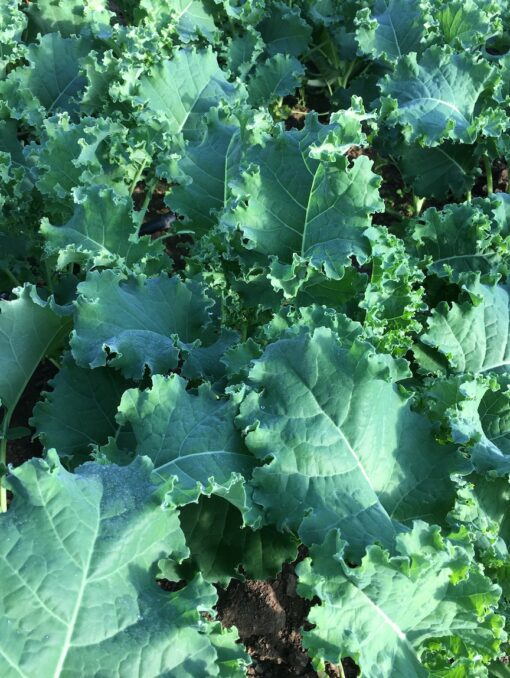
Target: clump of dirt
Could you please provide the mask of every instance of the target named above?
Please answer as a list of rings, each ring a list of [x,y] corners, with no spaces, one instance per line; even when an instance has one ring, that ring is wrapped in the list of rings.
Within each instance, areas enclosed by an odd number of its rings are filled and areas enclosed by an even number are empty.
[[[301,676],[305,678],[316,678],[317,674],[312,665],[309,657],[302,646],[301,629],[309,630],[313,627],[306,619],[311,606],[319,603],[318,598],[310,601],[297,595],[297,577],[295,571],[295,565],[306,556],[306,550],[302,548],[297,560],[293,563],[284,565],[281,573],[274,579],[266,581],[258,580],[248,580],[244,582],[233,580],[226,590],[219,589],[219,599],[216,607],[219,619],[225,627],[236,626],[240,637],[254,661],[247,674],[250,678],[283,678],[289,676]],[[355,678],[360,673],[351,659],[343,660],[343,674],[338,667],[328,665],[327,674],[332,677]]]

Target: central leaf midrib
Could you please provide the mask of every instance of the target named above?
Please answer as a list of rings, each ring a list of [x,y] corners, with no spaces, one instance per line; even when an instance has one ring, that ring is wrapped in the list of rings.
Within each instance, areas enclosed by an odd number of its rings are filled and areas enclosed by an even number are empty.
[[[66,658],[72,643],[72,639],[76,624],[87,585],[89,581],[88,579],[97,540],[100,532],[101,522],[99,513],[96,529],[91,545],[86,564],[83,569],[83,573],[78,594],[76,600],[75,606],[70,620],[59,658],[57,662],[54,674],[54,678],[58,678],[62,673]]]
[[[313,173],[312,183],[311,184],[306,207],[302,237],[301,256],[304,257],[306,249],[305,245],[307,238],[308,233],[309,217],[309,212],[311,205],[313,193],[314,192],[316,179],[322,165],[318,164],[318,165]]]

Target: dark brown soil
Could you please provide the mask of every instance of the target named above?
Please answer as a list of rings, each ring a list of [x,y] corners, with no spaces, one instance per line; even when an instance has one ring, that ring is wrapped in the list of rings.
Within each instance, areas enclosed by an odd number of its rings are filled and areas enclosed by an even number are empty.
[[[255,678],[283,678],[289,676],[302,676],[306,678],[314,678],[318,675],[312,666],[310,659],[302,647],[300,630],[313,628],[306,620],[310,607],[320,601],[309,601],[299,596],[296,591],[297,579],[295,572],[295,565],[306,556],[306,550],[301,547],[298,559],[293,563],[284,565],[282,571],[275,579],[267,581],[253,580],[241,582],[234,579],[226,590],[219,589],[219,599],[217,605],[218,617],[225,627],[236,625],[240,636],[254,662],[246,675]],[[343,675],[347,678],[354,678],[359,675],[358,667],[348,658],[343,663]],[[338,666],[327,665],[327,675],[333,677],[343,676]]]
[[[31,433],[25,437],[7,442],[7,463],[17,466],[34,457],[41,457],[43,450],[42,446],[38,439],[30,439],[35,430],[28,425],[35,405],[41,398],[41,392],[47,389],[47,382],[57,373],[57,369],[50,361],[44,361],[38,366],[20,399],[11,419],[11,428],[16,428],[21,427],[30,429]]]

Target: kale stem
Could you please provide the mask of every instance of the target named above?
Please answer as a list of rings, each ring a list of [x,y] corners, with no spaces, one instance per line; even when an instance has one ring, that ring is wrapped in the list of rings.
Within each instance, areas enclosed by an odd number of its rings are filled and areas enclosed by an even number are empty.
[[[483,161],[486,175],[487,191],[488,196],[493,193],[493,185],[492,166],[489,158],[486,154],[483,157]]]
[[[343,77],[339,78],[338,80],[339,86],[345,89],[347,87],[350,77],[357,62],[356,58],[355,60],[350,63],[348,68]]]
[[[343,667],[341,659],[337,666],[339,671],[340,678],[345,678],[345,673]]]
[[[139,212],[139,224],[141,225],[143,221],[153,194],[158,182],[158,178],[154,178],[148,185],[144,201],[141,208]]]
[[[413,194],[413,207],[415,215],[415,216],[419,216],[423,208],[426,198],[423,197],[419,197]]]
[[[5,414],[2,424],[0,446],[0,465],[5,467],[7,463],[7,432],[10,424],[11,412],[7,411]],[[7,490],[0,482],[0,513],[5,513],[7,510]]]
[[[385,213],[386,213],[400,220],[404,219],[403,218],[403,216],[401,213],[394,209],[386,205],[385,209]]]
[[[129,194],[132,195],[146,167],[147,162],[148,161],[144,160],[135,176],[131,185],[129,189]]]
[[[1,269],[13,284],[15,288],[21,286],[21,283],[13,273],[7,268],[1,268]]]
[[[246,342],[248,335],[248,320],[244,319],[241,324],[241,342]]]
[[[472,200],[472,191],[470,190],[468,190],[466,194],[466,200],[469,204]]]
[[[53,294],[54,290],[51,276],[52,272],[50,268],[48,259],[47,258],[44,260],[45,274],[46,280],[49,291]]]

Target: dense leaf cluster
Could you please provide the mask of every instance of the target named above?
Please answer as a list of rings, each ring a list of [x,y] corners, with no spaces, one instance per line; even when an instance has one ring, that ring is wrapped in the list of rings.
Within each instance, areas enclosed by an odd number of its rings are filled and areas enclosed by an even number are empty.
[[[504,167],[510,146],[510,4],[505,0],[140,0],[29,0],[0,0],[0,367],[2,511],[0,522],[0,672],[1,676],[243,676],[249,663],[236,634],[214,621],[215,587],[235,577],[268,578],[295,557],[300,543],[310,554],[297,568],[300,595],[321,600],[312,607],[302,641],[318,670],[349,655],[368,678],[505,676],[510,592],[510,194],[495,190],[493,168]],[[9,441],[20,435],[12,419],[35,370],[45,360],[56,364],[56,373],[34,409],[30,424],[46,455],[9,468]],[[144,223],[166,213],[168,230],[142,236]],[[159,588],[157,579],[187,582],[170,593]]]

